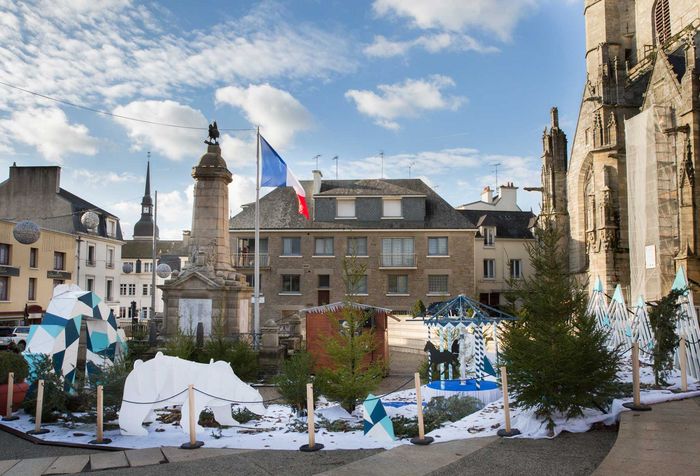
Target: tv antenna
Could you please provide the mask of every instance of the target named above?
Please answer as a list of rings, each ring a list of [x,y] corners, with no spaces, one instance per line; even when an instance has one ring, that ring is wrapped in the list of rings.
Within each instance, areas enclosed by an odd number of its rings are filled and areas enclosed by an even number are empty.
[[[493,168],[494,166],[495,177],[495,181],[496,183],[495,190],[498,190],[498,169],[502,164],[500,162],[491,164]]]
[[[316,170],[319,170],[319,159],[321,156],[321,154],[318,154],[311,159],[316,161]]]
[[[338,179],[338,162],[339,158],[336,154],[331,160],[336,162],[336,180]]]
[[[380,153],[379,153],[381,161],[381,177],[383,180],[384,176],[384,154],[383,150],[380,150]]]
[[[409,178],[410,180],[411,176],[411,172],[412,168],[415,164],[415,161],[413,161],[408,164]]]

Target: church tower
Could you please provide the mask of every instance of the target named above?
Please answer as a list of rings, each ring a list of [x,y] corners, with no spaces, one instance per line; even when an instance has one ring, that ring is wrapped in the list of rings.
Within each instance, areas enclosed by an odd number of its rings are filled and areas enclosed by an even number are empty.
[[[134,225],[133,236],[133,240],[152,240],[155,226],[155,232],[156,238],[158,238],[158,228],[154,225],[153,212],[153,201],[150,194],[150,162],[149,160],[147,167],[146,181],[144,195],[141,204],[141,217],[138,222]]]
[[[567,161],[567,141],[566,134],[559,128],[558,109],[554,106],[551,110],[551,123],[549,129],[545,128],[543,135],[543,149],[541,175],[542,189],[542,208],[541,215],[553,220],[558,226],[563,227],[564,233],[568,234],[568,219],[566,185]]]

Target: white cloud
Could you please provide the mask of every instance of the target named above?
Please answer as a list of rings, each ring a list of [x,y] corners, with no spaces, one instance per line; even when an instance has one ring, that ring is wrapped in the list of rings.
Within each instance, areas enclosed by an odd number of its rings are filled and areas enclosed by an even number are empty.
[[[142,177],[139,177],[129,172],[102,171],[85,169],[71,169],[70,174],[75,183],[79,183],[83,185],[88,185],[100,187],[123,183],[142,183],[146,180]]]
[[[393,15],[410,19],[412,25],[420,29],[434,29],[458,32],[469,30],[481,30],[494,35],[503,40],[509,40],[518,22],[530,11],[538,5],[543,0],[433,0],[429,2],[422,0],[374,0],[373,9],[376,14],[381,17]]]
[[[241,206],[255,201],[255,178],[247,176],[234,175],[232,183],[229,186],[229,214],[233,216],[237,215],[241,210]],[[261,189],[261,197],[264,195]]]
[[[231,86],[221,88],[216,91],[216,104],[227,104],[241,109],[248,121],[252,124],[261,126],[261,132],[275,147],[284,148],[291,142],[295,134],[310,128],[312,124],[311,115],[303,105],[288,92],[274,87],[266,83],[259,85],[250,85],[246,88]]]
[[[126,129],[128,135],[132,140],[134,149],[141,150],[145,147],[157,152],[172,160],[180,160],[186,157],[192,159],[202,154],[202,138],[206,136],[206,131],[165,127],[118,118],[114,118],[116,122]],[[208,121],[201,112],[188,106],[169,100],[162,101],[149,100],[145,101],[135,101],[123,106],[116,107],[113,112],[120,115],[132,117],[147,117],[152,121],[186,125],[190,125],[194,127],[207,127]]]
[[[462,51],[475,51],[481,53],[491,53],[499,51],[496,47],[483,45],[477,40],[469,35],[443,32],[429,35],[422,35],[413,40],[399,41],[390,40],[381,35],[375,36],[373,43],[365,47],[363,51],[367,56],[371,57],[386,58],[396,56],[404,55],[414,48],[421,48],[431,53],[436,53],[443,50]]]
[[[421,112],[425,111],[449,109],[456,110],[464,103],[465,98],[454,96],[444,96],[442,90],[445,88],[454,86],[454,82],[449,76],[433,75],[426,79],[417,80],[408,79],[402,83],[378,86],[379,93],[367,90],[350,90],[345,93],[346,98],[353,100],[359,112],[373,118],[376,124],[389,129],[395,130],[400,128],[396,119],[407,117],[417,117]]]
[[[64,155],[72,153],[86,155],[94,155],[97,151],[97,140],[91,136],[87,127],[82,124],[70,123],[66,115],[61,109],[53,107],[35,107],[12,113],[11,118],[0,121],[0,132],[8,135],[16,141],[35,147],[46,160],[57,163],[62,163]]]

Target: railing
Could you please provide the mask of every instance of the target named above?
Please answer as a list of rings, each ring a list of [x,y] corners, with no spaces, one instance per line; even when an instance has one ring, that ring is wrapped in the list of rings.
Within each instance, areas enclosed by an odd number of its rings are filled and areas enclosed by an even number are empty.
[[[239,253],[234,255],[234,267],[243,268],[253,268],[255,265],[255,252],[251,253]],[[259,253],[259,259],[260,267],[269,267],[269,253]]]
[[[382,253],[380,257],[380,267],[392,267],[397,268],[416,267],[416,255],[413,253],[400,253],[386,254]]]

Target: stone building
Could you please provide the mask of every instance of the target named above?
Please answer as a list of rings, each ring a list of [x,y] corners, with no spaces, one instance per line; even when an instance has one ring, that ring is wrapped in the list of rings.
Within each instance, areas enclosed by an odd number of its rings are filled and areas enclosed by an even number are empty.
[[[485,187],[482,193],[481,200],[458,206],[458,211],[477,227],[478,231],[475,237],[474,250],[475,282],[476,294],[482,303],[497,307],[506,303],[505,293],[510,289],[509,280],[521,279],[532,271],[526,244],[534,240],[531,229],[536,216],[530,211],[522,211],[517,204],[517,188],[511,183],[499,187],[499,193],[495,196],[490,187]]]
[[[314,180],[301,182],[306,191],[311,221],[298,214],[296,195],[291,187],[279,187],[260,199],[261,321],[275,320],[281,323],[301,309],[344,301],[348,290],[343,279],[343,261],[348,257],[367,268],[353,294],[353,301],[360,295],[364,303],[393,309],[395,313],[408,312],[419,298],[426,304],[462,294],[474,295],[474,250],[476,227],[470,220],[455,209],[419,179],[345,180],[322,180],[320,172],[314,171]],[[230,220],[231,247],[234,251],[234,265],[253,284],[255,243],[254,238],[255,203],[244,206],[241,212]]]
[[[154,222],[154,204],[150,189],[150,162],[147,167],[144,195],[141,202],[141,218],[134,226],[133,239],[125,241],[122,250],[121,280],[119,290],[119,318],[132,320],[132,318],[147,319],[151,318],[152,293],[153,249],[153,235],[155,229],[156,239],[156,266],[162,262],[167,263],[173,271],[181,271],[188,258],[189,232],[183,232],[183,240],[160,240],[158,234],[158,229]],[[156,275],[156,286],[155,313],[159,315],[163,312],[162,290],[158,287],[164,283],[165,279]]]
[[[118,265],[121,261],[122,234],[118,217],[60,187],[60,176],[61,168],[56,166],[22,167],[14,165],[10,167],[8,179],[0,184],[0,218],[15,221],[27,219],[44,228],[73,235],[75,239],[74,257],[75,269],[69,269],[73,274],[70,279],[84,290],[93,291],[103,298],[108,306],[117,314],[119,310],[117,295],[121,273]],[[96,227],[88,230],[81,220],[82,216],[89,211],[95,212],[99,219]]]
[[[617,283],[622,285],[628,301],[642,295],[647,299],[657,299],[668,292],[678,266],[686,267],[690,280],[700,281],[699,249],[700,189],[696,187],[694,172],[700,158],[700,88],[698,49],[700,21],[700,4],[695,0],[586,0],[584,8],[586,31],[586,79],[569,162],[565,157],[566,138],[560,130],[554,110],[550,129],[545,131],[542,175],[543,183],[543,215],[554,215],[567,229],[570,269],[592,284],[599,277],[610,294]]]
[[[76,240],[75,235],[42,228],[38,241],[30,245],[21,244],[13,238],[14,221],[0,220],[0,326],[30,324],[39,322],[53,294],[53,289],[57,284],[71,284],[75,276]]]
[[[173,335],[178,328],[193,331],[200,321],[203,325],[205,335],[209,336],[218,324],[225,335],[248,334],[252,332],[251,298],[253,290],[247,284],[244,276],[234,269],[230,249],[228,229],[229,212],[228,187],[232,180],[232,174],[228,169],[218,144],[209,142],[208,149],[191,172],[195,182],[191,232],[188,254],[191,258],[181,272],[173,272],[170,279],[158,287],[163,291],[164,309],[164,329],[166,334]]]

